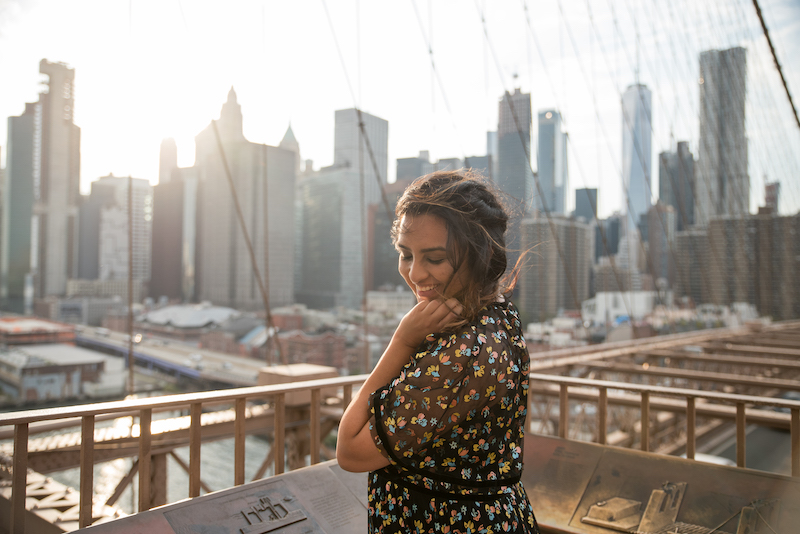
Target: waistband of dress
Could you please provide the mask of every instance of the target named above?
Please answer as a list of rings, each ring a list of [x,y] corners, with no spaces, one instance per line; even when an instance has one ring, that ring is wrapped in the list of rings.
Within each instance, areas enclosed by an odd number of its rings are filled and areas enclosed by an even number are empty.
[[[432,489],[408,479],[408,475],[398,472],[393,472],[387,469],[382,469],[374,472],[378,477],[392,482],[409,490],[444,499],[449,500],[490,501],[496,500],[511,492],[510,489],[520,481],[520,476],[515,476],[499,480],[484,481],[478,482],[464,481],[464,483],[458,483],[438,481],[433,477],[424,477],[436,484],[444,483],[459,488],[468,489],[480,488],[481,491],[470,491],[466,493],[458,493],[452,490],[440,489]]]

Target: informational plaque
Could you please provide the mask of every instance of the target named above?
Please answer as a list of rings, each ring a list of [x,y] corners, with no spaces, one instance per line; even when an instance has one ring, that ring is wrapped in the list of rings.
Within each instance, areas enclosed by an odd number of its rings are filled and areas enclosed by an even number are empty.
[[[85,529],[92,534],[119,534],[149,532],[184,534],[303,534],[307,533],[346,534],[365,531],[367,523],[367,488],[366,473],[354,474],[341,470],[335,461],[331,461],[155,509]]]
[[[795,532],[800,524],[800,481],[795,478],[755,470],[709,464],[675,457],[546,436],[527,434],[525,444],[523,482],[539,523],[546,529],[550,527],[575,534],[614,534],[634,532],[642,534],[757,534]]]

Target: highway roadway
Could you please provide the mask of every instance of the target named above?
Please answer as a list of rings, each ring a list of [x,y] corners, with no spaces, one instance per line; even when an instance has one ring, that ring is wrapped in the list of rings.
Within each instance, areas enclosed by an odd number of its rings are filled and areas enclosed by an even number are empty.
[[[199,380],[205,380],[223,383],[233,386],[257,386],[258,373],[265,363],[253,359],[199,348],[192,344],[147,335],[139,338],[139,334],[134,334],[134,340],[140,339],[134,346],[134,354],[137,366],[156,368],[162,371]],[[125,356],[128,352],[128,335],[106,329],[83,326],[76,330],[76,344],[90,348],[100,348]]]

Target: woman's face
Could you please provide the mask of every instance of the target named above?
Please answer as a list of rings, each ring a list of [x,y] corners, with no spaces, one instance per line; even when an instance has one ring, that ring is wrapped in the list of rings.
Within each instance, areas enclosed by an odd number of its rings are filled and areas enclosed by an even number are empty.
[[[402,216],[396,247],[400,255],[398,267],[400,273],[419,301],[452,297],[463,287],[463,273],[459,272],[454,279],[454,270],[447,253],[448,232],[444,221],[437,216],[425,214],[414,216]]]

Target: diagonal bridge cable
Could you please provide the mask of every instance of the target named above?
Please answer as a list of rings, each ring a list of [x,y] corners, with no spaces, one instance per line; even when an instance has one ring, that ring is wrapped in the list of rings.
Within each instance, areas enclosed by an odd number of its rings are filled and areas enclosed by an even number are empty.
[[[231,194],[240,228],[243,234],[245,243],[249,254],[253,271],[264,303],[267,320],[271,328],[274,324],[269,305],[269,298],[265,284],[262,279],[255,255],[252,243],[244,218],[232,176],[218,129],[217,120],[212,120],[213,129],[226,177],[231,190]],[[276,347],[279,357],[284,365],[288,364],[286,354],[281,349],[281,344],[277,334],[277,330],[275,332]],[[268,342],[269,336],[269,330],[266,333]],[[264,217],[268,216],[265,212]]]

